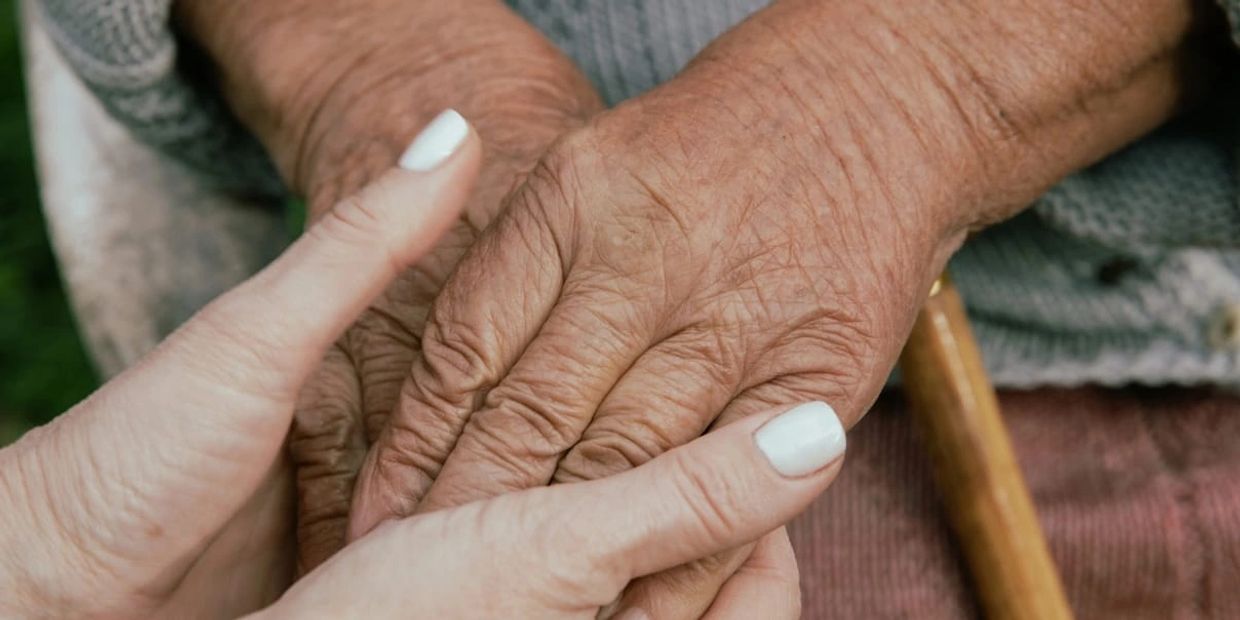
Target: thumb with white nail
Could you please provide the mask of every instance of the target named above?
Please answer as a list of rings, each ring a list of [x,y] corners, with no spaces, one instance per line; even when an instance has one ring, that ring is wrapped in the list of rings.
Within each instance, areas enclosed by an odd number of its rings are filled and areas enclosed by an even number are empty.
[[[335,207],[266,269],[210,304],[139,363],[46,427],[37,429],[0,453],[0,617],[232,617],[261,608],[286,590],[292,577],[292,475],[283,451],[298,390],[329,346],[400,270],[424,254],[456,219],[477,173],[481,156],[479,140],[461,115],[451,111],[442,114],[418,137],[396,167],[360,193]]]
[[[297,392],[329,345],[395,274],[428,250],[456,216],[479,166],[480,144],[464,119],[450,110],[431,123],[391,172],[323,218],[268,268],[209,305],[145,359],[66,414],[0,453],[0,617],[232,617],[251,612],[278,617],[593,617],[633,579],[760,539],[754,558],[788,543],[776,530],[803,509],[835,476],[845,447],[844,430],[832,409],[821,402],[745,418],[623,474],[593,482],[539,488],[385,524],[314,571],[291,589],[291,474],[283,452]],[[708,617],[793,617],[797,615],[795,595],[772,601],[769,587],[751,587],[742,571],[722,591]]]
[[[264,614],[272,617],[463,618],[595,618],[600,608],[614,600],[630,580],[758,540],[780,544],[780,538],[764,537],[802,511],[836,477],[845,449],[845,431],[831,407],[813,401],[785,411],[753,415],[671,451],[638,468],[601,480],[537,488],[382,524],[303,579]],[[728,582],[706,618],[798,618],[796,597],[784,597],[777,607],[770,597],[744,595],[754,589]],[[650,611],[629,609],[630,617],[657,617]]]

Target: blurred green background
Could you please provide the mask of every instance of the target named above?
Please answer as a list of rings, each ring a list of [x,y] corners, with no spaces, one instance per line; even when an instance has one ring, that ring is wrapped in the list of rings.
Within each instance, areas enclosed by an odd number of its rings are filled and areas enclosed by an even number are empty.
[[[20,45],[15,7],[11,0],[0,0],[0,445],[7,444],[33,425],[41,424],[86,396],[97,384],[96,373],[87,359],[66,300],[40,211],[28,123],[25,108]]]

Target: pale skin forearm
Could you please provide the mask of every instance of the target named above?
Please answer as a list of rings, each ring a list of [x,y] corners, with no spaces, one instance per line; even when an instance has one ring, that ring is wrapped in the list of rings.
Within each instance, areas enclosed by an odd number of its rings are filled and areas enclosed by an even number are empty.
[[[578,124],[602,106],[585,78],[540,34],[497,0],[436,1],[372,0],[326,3],[303,0],[179,0],[176,6],[177,21],[214,62],[220,87],[238,117],[260,138],[294,191],[309,198],[312,212],[320,212],[388,165],[411,136],[442,109],[454,107],[472,121],[487,147],[482,186],[506,183],[529,167],[560,133]]]

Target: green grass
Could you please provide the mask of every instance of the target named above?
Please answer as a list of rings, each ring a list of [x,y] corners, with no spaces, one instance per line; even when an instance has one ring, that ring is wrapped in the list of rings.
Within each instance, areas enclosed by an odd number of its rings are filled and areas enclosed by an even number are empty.
[[[40,210],[25,104],[20,50],[15,9],[11,1],[0,1],[0,445],[6,445],[30,427],[47,421],[87,395],[98,384],[97,375],[86,356],[65,297]]]

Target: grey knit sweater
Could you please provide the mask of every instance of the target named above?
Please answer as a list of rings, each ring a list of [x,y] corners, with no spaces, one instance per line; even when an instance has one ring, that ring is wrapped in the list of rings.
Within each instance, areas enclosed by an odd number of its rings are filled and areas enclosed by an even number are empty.
[[[968,306],[995,382],[1006,386],[1144,383],[1236,383],[1240,376],[1240,192],[1235,155],[1240,136],[1224,105],[1219,105],[1171,123],[1097,165],[1063,181],[1021,215],[972,239],[951,264]],[[218,98],[178,70],[176,40],[168,24],[170,0],[42,0],[45,23],[65,57],[113,115],[144,140],[193,165],[228,189],[278,193],[280,183],[259,147],[228,114]],[[762,0],[510,0],[510,4],[575,59],[610,104],[632,97],[670,78],[712,39],[766,3]],[[1240,24],[1240,0],[1222,0],[1233,25]]]

